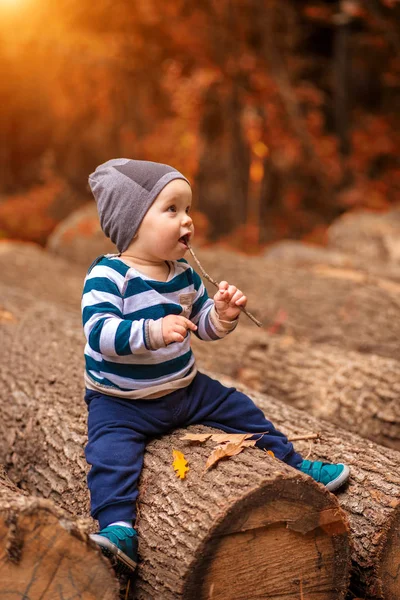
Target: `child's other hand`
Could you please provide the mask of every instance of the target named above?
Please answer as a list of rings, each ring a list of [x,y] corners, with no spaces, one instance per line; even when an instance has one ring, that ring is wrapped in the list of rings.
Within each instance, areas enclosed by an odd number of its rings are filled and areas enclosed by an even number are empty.
[[[221,320],[232,321],[236,319],[241,311],[240,307],[245,307],[247,303],[247,297],[239,289],[232,285],[230,285],[225,281],[219,282],[219,289],[214,298],[215,306],[217,313]]]
[[[173,342],[183,342],[187,334],[188,330],[197,331],[197,326],[192,322],[188,319],[182,316],[176,315],[168,315],[162,319],[162,332],[165,344],[167,345]]]

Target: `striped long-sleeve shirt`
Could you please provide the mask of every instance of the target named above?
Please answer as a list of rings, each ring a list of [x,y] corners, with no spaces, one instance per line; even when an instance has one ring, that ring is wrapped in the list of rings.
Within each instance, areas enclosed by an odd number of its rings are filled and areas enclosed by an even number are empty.
[[[200,277],[184,259],[169,262],[170,272],[167,282],[153,280],[129,266],[115,255],[106,255],[96,260],[90,268],[85,279],[82,301],[82,314],[84,331],[87,342],[85,348],[85,385],[90,389],[115,396],[129,398],[156,398],[188,385],[196,374],[195,359],[190,346],[190,330],[183,342],[165,345],[162,333],[162,318],[168,314],[184,315],[199,327],[194,334],[204,341],[220,339],[235,328],[237,321],[226,322],[219,319],[214,306],[214,301],[210,299]]]

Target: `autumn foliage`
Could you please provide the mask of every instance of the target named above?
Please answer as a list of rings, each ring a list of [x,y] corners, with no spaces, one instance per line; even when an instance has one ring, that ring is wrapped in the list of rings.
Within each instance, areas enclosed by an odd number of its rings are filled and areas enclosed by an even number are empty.
[[[382,211],[400,199],[400,115],[399,2],[392,1],[365,2],[350,0],[339,2],[226,0],[189,3],[184,0],[123,3],[42,0],[37,3],[0,8],[0,31],[5,41],[0,50],[1,149],[0,212],[0,236],[45,242],[50,232],[65,215],[88,199],[87,176],[97,164],[112,157],[125,156],[171,163],[193,180],[196,210],[202,214],[209,240],[220,240],[249,251],[285,236],[323,242],[326,226],[342,212],[360,208]]]

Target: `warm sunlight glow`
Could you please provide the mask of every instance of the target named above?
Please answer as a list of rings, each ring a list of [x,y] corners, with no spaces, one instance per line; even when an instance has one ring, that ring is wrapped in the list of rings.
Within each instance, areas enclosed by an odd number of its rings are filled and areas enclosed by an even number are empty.
[[[0,10],[3,9],[16,9],[22,6],[25,2],[25,0],[0,0]]]

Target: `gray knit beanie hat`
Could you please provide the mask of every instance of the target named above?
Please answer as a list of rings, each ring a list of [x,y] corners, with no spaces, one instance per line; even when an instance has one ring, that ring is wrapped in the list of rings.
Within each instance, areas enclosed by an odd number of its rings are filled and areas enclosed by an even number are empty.
[[[98,213],[101,227],[106,236],[115,244],[120,252],[124,252],[131,242],[149,208],[163,188],[171,181],[175,179],[182,179],[189,182],[179,171],[167,165],[153,162],[120,158],[110,160],[100,165],[89,177],[89,184],[97,204]]]

